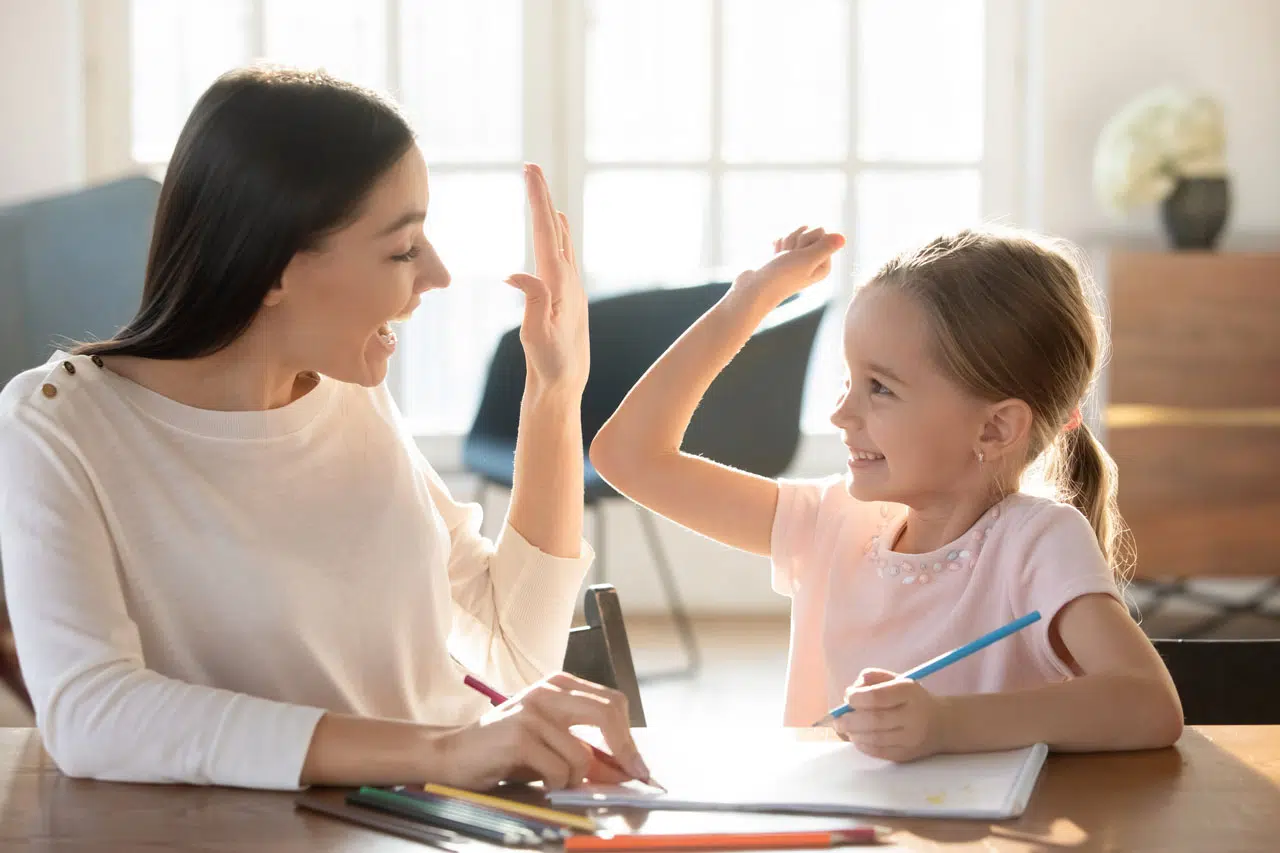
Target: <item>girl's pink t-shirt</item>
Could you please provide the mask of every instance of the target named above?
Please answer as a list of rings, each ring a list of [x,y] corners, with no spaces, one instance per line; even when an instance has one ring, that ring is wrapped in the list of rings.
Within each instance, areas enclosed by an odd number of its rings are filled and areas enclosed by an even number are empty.
[[[1005,691],[1067,680],[1072,673],[1049,646],[1048,629],[1056,614],[1074,598],[1097,592],[1123,601],[1088,520],[1073,506],[1021,493],[1010,495],[989,510],[956,542],[928,554],[903,554],[890,550],[907,516],[905,505],[856,501],[847,491],[844,476],[814,481],[782,481],[772,534],[773,588],[792,599],[792,619],[784,717],[785,726],[808,726],[843,701],[845,690],[867,666],[903,672],[1038,609],[1041,621],[933,675],[921,683],[938,695]]]

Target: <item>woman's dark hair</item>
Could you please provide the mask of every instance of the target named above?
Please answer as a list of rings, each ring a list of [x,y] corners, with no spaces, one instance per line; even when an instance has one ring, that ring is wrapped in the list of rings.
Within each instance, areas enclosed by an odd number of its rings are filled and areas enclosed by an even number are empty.
[[[160,191],[140,307],[134,319],[110,340],[81,345],[75,352],[90,355],[128,355],[159,359],[185,359],[211,354],[227,346],[244,332],[296,252],[315,248],[326,235],[351,222],[373,185],[414,145],[413,131],[394,105],[374,93],[322,73],[253,66],[224,74],[201,96],[181,132]]]

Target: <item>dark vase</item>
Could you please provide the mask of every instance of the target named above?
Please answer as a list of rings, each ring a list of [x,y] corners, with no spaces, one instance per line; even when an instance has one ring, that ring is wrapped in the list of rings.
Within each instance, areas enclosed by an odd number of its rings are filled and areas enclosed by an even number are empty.
[[[1172,193],[1161,204],[1161,219],[1174,249],[1199,250],[1212,250],[1221,234],[1229,213],[1230,201],[1229,185],[1226,177],[1192,177],[1179,179]]]

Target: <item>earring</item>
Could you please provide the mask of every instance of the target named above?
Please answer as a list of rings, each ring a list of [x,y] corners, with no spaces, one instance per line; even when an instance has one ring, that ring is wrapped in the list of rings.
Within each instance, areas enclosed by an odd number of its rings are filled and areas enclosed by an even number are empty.
[[[980,449],[976,451],[976,455],[977,461],[981,464],[985,463],[985,452]]]

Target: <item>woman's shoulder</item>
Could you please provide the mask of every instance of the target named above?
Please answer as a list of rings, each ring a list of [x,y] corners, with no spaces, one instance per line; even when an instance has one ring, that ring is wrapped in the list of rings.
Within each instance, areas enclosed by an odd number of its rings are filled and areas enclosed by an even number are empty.
[[[32,416],[38,419],[53,422],[67,418],[66,409],[84,405],[79,383],[74,381],[76,376],[83,368],[78,359],[62,353],[55,353],[46,363],[23,371],[8,381],[0,392],[0,433],[8,432],[30,421]]]

